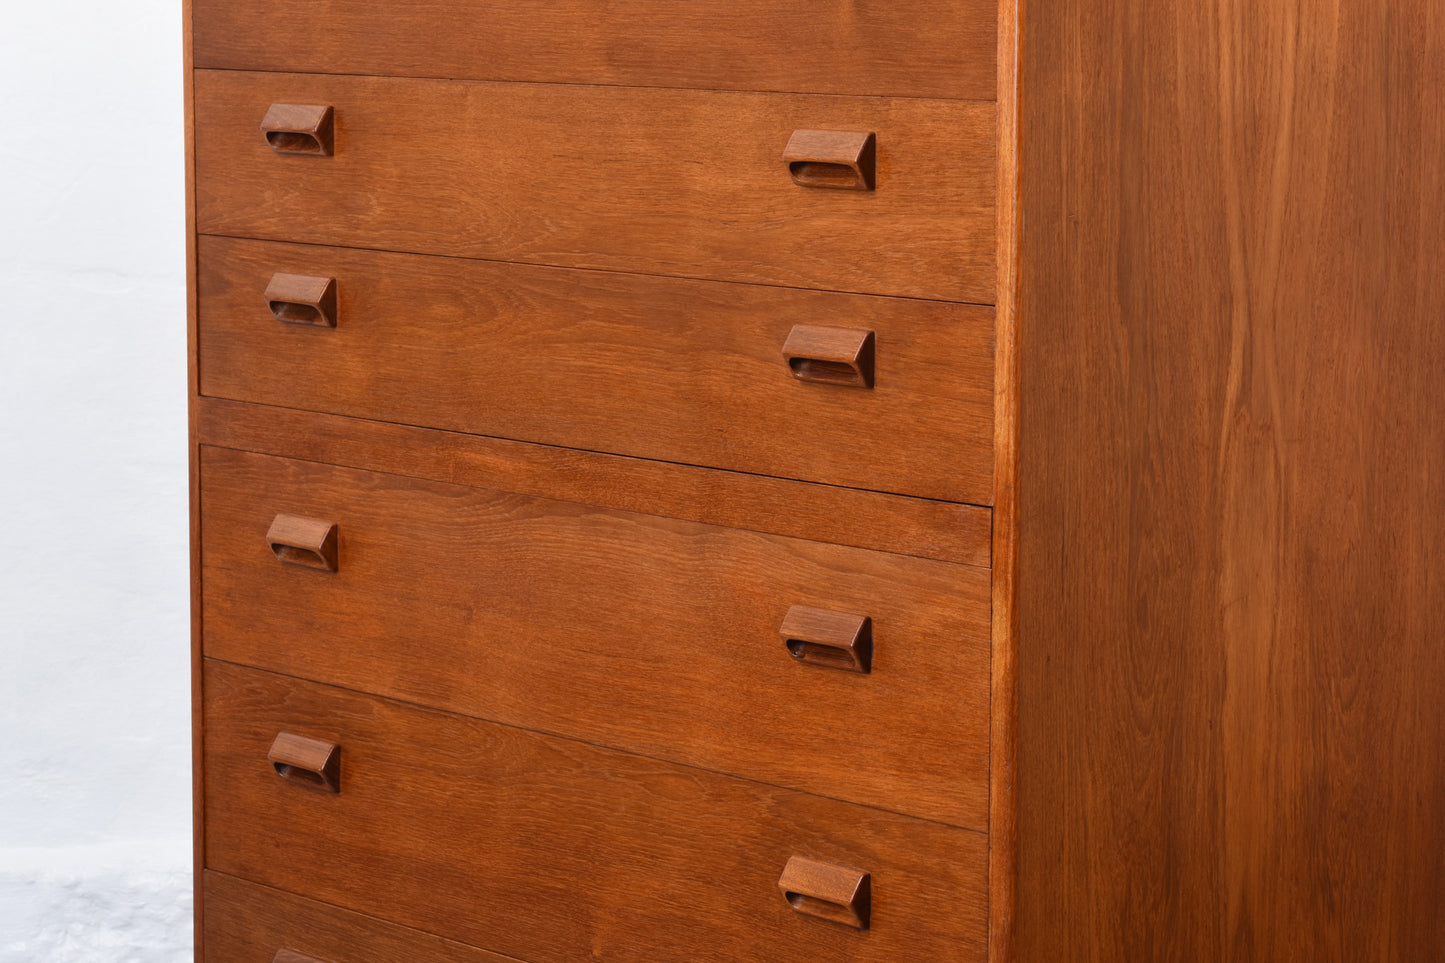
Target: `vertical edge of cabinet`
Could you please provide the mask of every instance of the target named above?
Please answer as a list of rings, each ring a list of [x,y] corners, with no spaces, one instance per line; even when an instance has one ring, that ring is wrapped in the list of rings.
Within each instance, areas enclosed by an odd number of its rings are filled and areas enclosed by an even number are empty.
[[[183,110],[185,165],[184,183],[187,328],[188,406],[188,467],[190,562],[191,736],[193,801],[192,810],[194,929],[194,957],[198,962],[204,959],[203,927],[204,809],[202,715],[200,543],[198,432],[198,392],[197,243],[196,236],[193,11],[193,0],[181,0]]]
[[[992,539],[992,647],[990,707],[989,926],[989,963],[1013,963],[1017,849],[1016,789],[1017,735],[1017,636],[1015,614],[1017,598],[1017,555],[1018,407],[1017,294],[1019,240],[1017,151],[1019,95],[1018,54],[1020,37],[1018,0],[999,0],[998,29],[996,254],[994,500]]]

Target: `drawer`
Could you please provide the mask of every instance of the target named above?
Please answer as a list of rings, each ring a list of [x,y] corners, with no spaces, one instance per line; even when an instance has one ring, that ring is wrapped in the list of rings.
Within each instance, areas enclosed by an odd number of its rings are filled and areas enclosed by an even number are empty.
[[[987,307],[650,277],[203,236],[199,249],[199,382],[204,395],[963,502],[987,505],[992,499],[993,311]],[[334,280],[335,326],[278,322],[267,305],[267,292],[277,274],[312,278],[318,291]],[[827,336],[797,363],[809,382],[793,377],[783,348],[818,332]],[[271,290],[298,300],[279,309],[282,318],[302,313],[313,290]],[[871,356],[854,369],[839,363],[865,343]]]
[[[994,300],[995,105],[989,103],[580,86],[485,83],[197,70],[194,94],[197,228],[202,233],[632,272],[983,303]],[[798,129],[876,133],[876,191],[798,186],[783,153]],[[335,110],[333,155],[277,154],[259,127],[273,104],[330,106]],[[802,151],[809,160],[836,156],[832,148]]]
[[[204,877],[203,943],[206,959],[218,963],[518,963],[515,959],[468,946],[219,873],[207,872]]]
[[[983,961],[986,954],[986,835],[253,670],[208,660],[204,672],[204,833],[208,868],[367,914],[537,963],[569,963],[580,958],[621,961],[851,961]],[[870,875],[870,929],[863,930],[795,910],[779,891],[779,878],[796,856]],[[329,769],[340,792],[321,791],[300,779],[300,763],[284,779],[273,766],[294,758],[275,744],[280,733],[338,747]],[[837,899],[838,885],[829,883],[814,894]]]
[[[443,483],[510,492],[873,550],[984,567],[991,565],[992,512],[990,508],[592,452],[321,413],[201,397],[193,407],[193,436],[198,444],[427,479]]]
[[[206,655],[976,828],[987,826],[989,635],[989,572],[985,569],[537,498],[213,448],[201,449],[202,614]],[[825,664],[796,660],[783,641],[784,622],[795,608],[870,619],[871,661],[867,674],[830,665],[847,640],[801,634]],[[267,540],[278,514],[336,525],[336,572],[278,561]]]
[[[197,67],[569,83],[782,91],[992,100],[996,91],[997,4],[992,0],[820,0],[804,7],[781,0],[732,0],[727,4],[700,4],[692,0],[609,0],[603,14],[595,0],[552,0],[545,4],[522,4],[505,0],[443,0],[426,3],[398,3],[381,0],[333,0],[325,4],[300,4],[286,0],[193,0],[194,56]]]

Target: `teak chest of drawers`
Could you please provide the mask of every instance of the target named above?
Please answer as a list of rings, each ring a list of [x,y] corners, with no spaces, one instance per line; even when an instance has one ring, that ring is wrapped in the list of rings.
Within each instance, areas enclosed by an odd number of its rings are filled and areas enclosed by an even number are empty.
[[[1430,645],[1429,560],[1445,540],[1425,508],[1445,471],[1445,438],[1419,396],[1445,372],[1429,320],[1445,299],[1421,255],[1443,239],[1440,134],[1419,91],[1445,45],[1422,0],[1394,4],[1408,32],[1361,0],[1321,21],[1325,0],[1063,3],[998,0],[643,1],[186,1],[198,958],[212,963],[870,961],[1426,959],[1443,935],[1432,911],[1445,884],[1444,661]],[[1394,55],[1356,84],[1338,80],[1384,37]],[[1376,114],[1389,117],[1393,157],[1369,160]],[[1366,669],[1355,653],[1367,633],[1391,640]],[[1301,128],[1294,102],[1331,122]],[[1338,306],[1319,292],[1347,277]]]

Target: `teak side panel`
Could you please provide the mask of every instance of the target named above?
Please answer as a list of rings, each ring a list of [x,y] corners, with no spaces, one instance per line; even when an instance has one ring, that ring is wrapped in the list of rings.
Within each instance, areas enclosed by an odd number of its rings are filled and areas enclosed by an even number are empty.
[[[531,444],[301,411],[202,398],[197,405],[196,439],[203,444],[606,507],[906,555],[986,567],[990,564],[991,511],[985,508]]]
[[[987,828],[988,571],[495,492],[207,448],[202,451],[203,577],[207,655],[966,826]],[[867,616],[872,620],[872,671],[864,674],[800,664],[791,657],[779,629],[793,606]],[[277,561],[267,544],[267,530],[278,513],[323,521],[337,526],[339,570],[329,573]]]
[[[992,310],[984,307],[341,249],[203,237],[199,245],[201,390],[205,395],[297,408],[946,500],[988,504],[992,494]],[[793,376],[782,349],[797,324],[874,332],[875,375],[872,388],[802,382]],[[277,272],[336,280],[337,325],[289,324],[274,319],[264,292]]]
[[[207,846],[209,868],[316,898],[538,963],[569,963],[579,957],[640,963],[659,960],[896,963],[900,960],[983,961],[985,953],[986,836],[524,731],[420,709],[208,660],[206,675]],[[872,873],[871,929],[861,931],[794,912],[778,891],[777,878],[794,854]],[[339,795],[289,785],[266,764],[266,749],[279,730],[337,742],[343,758]]]
[[[991,100],[994,89],[995,4],[989,0],[819,0],[806,4],[776,0],[734,0],[726,4],[700,4],[692,0],[624,0],[599,6],[596,0],[554,0],[545,4],[497,0],[450,0],[398,3],[381,0],[331,0],[322,7],[279,0],[200,0],[196,4],[196,61],[200,67],[584,84],[603,84]]]
[[[291,894],[215,872],[205,872],[203,877],[204,896],[210,910],[206,918],[205,942],[211,959],[223,963],[276,963],[276,953],[284,949],[324,963],[516,963],[520,961]]]
[[[199,70],[196,76],[197,218],[202,233],[665,275],[988,304],[994,296],[994,104],[986,103],[524,84],[481,83]],[[856,130],[877,132],[877,191],[808,188],[794,184],[781,155],[795,129]],[[272,103],[325,104],[335,108],[335,156],[284,156],[273,151],[257,127]]]
[[[1024,2],[1022,375],[1018,959],[1025,961],[1409,961],[1438,959],[1445,944],[1445,687],[1442,481],[1445,477],[1445,289],[1439,257],[1445,249],[1445,17],[1427,0],[1139,0]]]

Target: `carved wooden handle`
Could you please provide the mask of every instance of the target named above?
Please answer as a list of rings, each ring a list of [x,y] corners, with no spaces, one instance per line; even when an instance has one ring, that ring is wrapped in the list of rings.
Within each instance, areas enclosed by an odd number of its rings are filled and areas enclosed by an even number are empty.
[[[270,309],[277,321],[294,324],[335,327],[337,323],[337,284],[334,278],[306,276],[282,273],[275,273],[264,294]]]
[[[798,325],[792,328],[783,348],[783,354],[794,377],[803,381],[833,385],[869,388],[874,386],[875,346],[874,333],[870,330],[823,326]]]
[[[821,130],[794,130],[783,156],[794,182],[801,186],[825,188],[873,191],[876,183],[876,138],[874,133]]]
[[[337,745],[289,733],[281,732],[273,742],[268,757],[278,775],[284,779],[308,787],[331,793],[340,793],[340,750]]]
[[[785,616],[780,629],[785,645],[796,660],[811,665],[864,673],[871,672],[872,642],[871,618],[865,616],[793,605]]]
[[[794,855],[786,865],[778,885],[784,896],[794,910],[862,929],[868,929],[871,906],[871,878],[869,873]]]
[[[333,154],[334,142],[334,110],[328,105],[271,104],[260,126],[271,148],[278,153],[318,156],[329,156]]]
[[[331,572],[339,570],[337,526],[330,522],[283,514],[277,514],[266,535],[268,544],[278,560]]]
[[[277,951],[271,963],[328,963],[319,958],[308,956],[288,948],[284,948]]]

